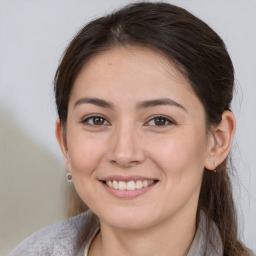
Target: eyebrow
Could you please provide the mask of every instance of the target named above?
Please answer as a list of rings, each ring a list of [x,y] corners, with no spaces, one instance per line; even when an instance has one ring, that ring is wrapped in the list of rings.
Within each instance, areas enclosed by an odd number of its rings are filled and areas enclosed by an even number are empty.
[[[74,107],[78,106],[78,105],[86,103],[95,105],[106,108],[114,109],[114,105],[111,103],[101,99],[97,98],[90,98],[84,97],[82,98],[81,98],[77,101],[76,102],[74,105]]]
[[[177,107],[184,110],[184,111],[188,112],[186,108],[182,105],[175,101],[169,98],[163,98],[159,99],[156,99],[144,101],[140,102],[136,104],[136,109],[140,109],[158,106],[161,105],[168,105]],[[74,105],[74,107],[75,107],[82,104],[91,104],[105,108],[114,109],[114,105],[113,104],[102,99],[96,98],[92,98],[82,97],[84,98],[80,98]]]
[[[184,111],[188,112],[186,108],[182,105],[175,101],[169,98],[164,98],[160,99],[157,99],[145,101],[138,103],[136,107],[138,109],[144,108],[153,107],[161,105],[168,105],[177,107],[184,110]]]

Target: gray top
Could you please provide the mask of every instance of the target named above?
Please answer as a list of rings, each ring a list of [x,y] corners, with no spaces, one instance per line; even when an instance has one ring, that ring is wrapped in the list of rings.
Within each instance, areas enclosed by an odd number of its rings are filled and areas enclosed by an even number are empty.
[[[10,256],[86,256],[89,245],[99,226],[97,219],[93,216],[91,212],[88,211],[76,216],[40,230],[30,236],[22,242],[11,252]],[[201,211],[199,225],[187,256],[219,256],[223,255],[221,240],[216,226],[213,222],[209,224],[204,213]],[[208,236],[206,235],[208,227],[209,229]],[[91,224],[91,229],[88,225]],[[214,250],[213,246],[216,247]]]

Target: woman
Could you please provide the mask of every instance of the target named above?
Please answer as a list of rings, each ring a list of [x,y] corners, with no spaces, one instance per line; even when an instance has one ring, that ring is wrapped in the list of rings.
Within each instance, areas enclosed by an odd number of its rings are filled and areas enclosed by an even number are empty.
[[[235,130],[235,119],[230,109],[233,91],[234,77],[233,66],[224,44],[217,34],[203,22],[185,10],[165,3],[136,3],[128,6],[110,15],[92,21],[79,32],[68,47],[58,68],[55,79],[55,89],[56,101],[59,118],[56,123],[56,135],[64,158],[67,171],[67,180],[73,184],[83,204],[74,204],[73,212],[79,215],[35,233],[16,248],[11,255],[186,255],[250,255],[249,251],[238,239],[236,215],[227,165],[227,160]]]

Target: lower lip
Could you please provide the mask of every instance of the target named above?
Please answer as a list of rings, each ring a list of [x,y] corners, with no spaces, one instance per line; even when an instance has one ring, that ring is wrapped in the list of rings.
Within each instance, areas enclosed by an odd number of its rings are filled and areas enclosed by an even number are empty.
[[[130,190],[122,190],[114,189],[108,186],[104,183],[102,183],[106,190],[112,195],[118,198],[126,199],[130,199],[135,198],[143,194],[144,194],[153,188],[154,185],[156,185],[156,183],[154,183],[146,187],[140,189]]]

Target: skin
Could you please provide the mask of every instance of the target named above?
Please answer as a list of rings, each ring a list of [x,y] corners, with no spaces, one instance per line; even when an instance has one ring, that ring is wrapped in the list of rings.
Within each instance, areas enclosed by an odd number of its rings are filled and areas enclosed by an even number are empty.
[[[92,58],[83,68],[79,74],[73,86],[69,100],[66,135],[64,140],[60,121],[56,121],[56,135],[64,157],[67,171],[72,173],[74,186],[82,199],[100,219],[101,231],[92,242],[89,255],[183,255],[187,252],[195,234],[197,206],[203,172],[204,168],[212,170],[226,158],[230,148],[235,128],[235,121],[231,112],[224,112],[221,124],[207,131],[206,126],[204,107],[192,90],[190,85],[181,73],[169,62],[159,54],[149,49],[137,47],[116,47]],[[110,193],[106,187],[101,181],[114,175],[123,178],[129,178],[135,176],[146,177],[156,181],[145,193],[132,198],[118,197]],[[156,100],[171,99],[171,104],[146,104],[141,102]],[[90,98],[104,100],[108,105],[89,100]],[[157,122],[156,116],[163,116],[162,122]],[[99,122],[91,116],[100,116]]]

